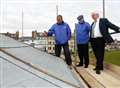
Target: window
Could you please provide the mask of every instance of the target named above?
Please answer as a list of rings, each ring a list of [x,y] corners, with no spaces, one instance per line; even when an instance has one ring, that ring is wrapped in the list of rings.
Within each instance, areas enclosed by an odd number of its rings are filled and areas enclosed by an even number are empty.
[[[51,44],[51,40],[50,42],[47,44]]]
[[[53,47],[53,50],[55,50],[55,47]]]
[[[48,50],[51,50],[51,47],[48,47]]]

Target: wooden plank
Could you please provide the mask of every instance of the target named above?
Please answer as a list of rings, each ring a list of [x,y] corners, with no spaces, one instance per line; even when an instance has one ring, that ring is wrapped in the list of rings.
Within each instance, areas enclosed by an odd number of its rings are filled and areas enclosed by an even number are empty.
[[[90,88],[106,88],[98,81],[90,74],[83,68],[78,67],[77,69],[76,67],[76,70],[78,73],[83,79],[88,86]]]
[[[120,67],[109,63],[105,63],[104,66],[107,70],[108,69],[116,74],[120,76]]]
[[[120,80],[115,78],[113,75],[111,75],[108,73],[104,71],[101,71],[101,74],[99,75],[95,73],[97,72],[93,71],[93,67],[91,64],[88,69],[84,69],[90,74],[103,85],[104,85],[105,88],[120,88]]]
[[[108,69],[106,69],[103,71],[111,75],[117,79],[119,79],[120,81],[120,75],[116,74],[115,72]]]
[[[74,66],[72,69],[73,70],[71,70],[76,77],[77,79],[78,80],[82,83],[85,88],[89,88],[82,78],[81,79],[81,75],[80,77],[79,75],[76,71]]]

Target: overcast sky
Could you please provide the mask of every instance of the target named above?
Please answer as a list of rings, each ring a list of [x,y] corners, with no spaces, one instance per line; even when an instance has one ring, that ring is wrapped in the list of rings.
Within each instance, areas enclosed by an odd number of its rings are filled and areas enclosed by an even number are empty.
[[[102,0],[1,0],[0,4],[1,8],[0,13],[1,20],[0,24],[1,28],[0,32],[5,32],[9,31],[10,32],[14,32],[18,30],[21,32],[21,26],[22,10],[24,13],[24,35],[31,35],[31,31],[34,30],[41,31],[48,30],[51,26],[53,24],[56,22],[56,6],[58,3],[59,9],[59,14],[62,14],[64,18],[64,21],[68,23],[73,31],[74,29],[74,25],[77,21],[76,19],[78,15],[82,14],[85,16],[85,20],[90,23],[94,20],[91,19],[91,12],[96,11],[100,13],[100,14],[102,18]],[[119,12],[120,4],[120,0],[106,0],[106,17],[111,21],[117,25],[120,26],[120,10]],[[116,36],[119,40],[120,38],[120,34],[118,35],[114,35],[116,39]]]

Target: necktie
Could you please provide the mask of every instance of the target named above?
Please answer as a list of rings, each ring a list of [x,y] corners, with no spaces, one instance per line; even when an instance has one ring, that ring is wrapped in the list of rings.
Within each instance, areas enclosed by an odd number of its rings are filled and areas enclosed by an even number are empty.
[[[96,22],[94,22],[92,28],[92,33],[91,37],[94,38],[94,33],[95,31],[94,30],[96,26]]]

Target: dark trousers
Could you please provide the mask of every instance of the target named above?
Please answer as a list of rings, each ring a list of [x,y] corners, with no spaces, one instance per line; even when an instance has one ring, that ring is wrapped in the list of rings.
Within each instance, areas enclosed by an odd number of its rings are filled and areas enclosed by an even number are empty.
[[[105,42],[103,38],[91,38],[91,45],[96,58],[96,69],[101,70],[99,69],[103,69],[104,53],[105,53]]]
[[[89,57],[88,48],[88,44],[78,44],[77,46],[78,50],[77,48],[80,61],[80,64],[83,65],[83,62],[87,67],[89,64]]]
[[[55,52],[56,56],[60,57],[62,47],[63,47],[65,58],[66,63],[69,65],[73,64],[72,63],[71,57],[69,49],[69,47],[68,43],[65,44],[55,45]]]

